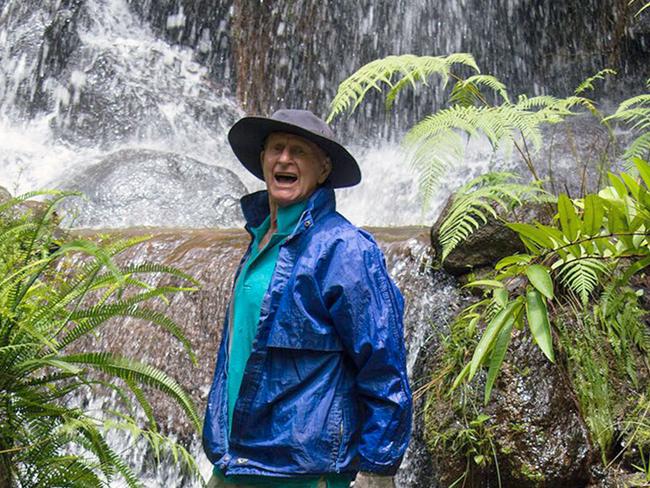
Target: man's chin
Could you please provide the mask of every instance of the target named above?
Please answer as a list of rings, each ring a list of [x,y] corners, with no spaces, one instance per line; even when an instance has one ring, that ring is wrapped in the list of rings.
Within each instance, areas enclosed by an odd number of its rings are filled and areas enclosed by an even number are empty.
[[[296,193],[290,192],[277,192],[271,194],[271,197],[279,207],[286,207],[299,202],[303,199],[301,195]]]

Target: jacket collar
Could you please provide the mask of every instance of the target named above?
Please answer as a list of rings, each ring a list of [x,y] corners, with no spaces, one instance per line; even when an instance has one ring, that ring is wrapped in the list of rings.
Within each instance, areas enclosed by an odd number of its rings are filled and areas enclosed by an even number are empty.
[[[270,213],[267,190],[263,190],[246,195],[241,198],[241,206],[246,223],[246,229],[250,232],[250,228],[259,227]],[[334,190],[330,185],[325,185],[318,188],[309,198],[304,212],[301,218],[300,222],[308,220],[318,220],[321,215],[334,211],[336,207]]]

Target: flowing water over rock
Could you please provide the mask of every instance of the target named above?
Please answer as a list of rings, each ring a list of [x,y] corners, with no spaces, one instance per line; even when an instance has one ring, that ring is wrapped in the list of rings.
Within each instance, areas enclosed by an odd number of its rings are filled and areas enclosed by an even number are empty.
[[[69,218],[65,224],[81,227],[114,227],[148,225],[159,225],[161,221],[170,226],[201,227],[242,227],[244,222],[238,200],[246,193],[246,188],[232,171],[220,167],[208,165],[181,155],[148,150],[121,150],[108,156],[98,163],[84,168],[75,175],[64,180],[60,185],[64,189],[74,189],[83,193],[83,197],[70,199],[63,204]]]
[[[172,373],[197,403],[202,415],[211,383],[222,324],[230,294],[231,280],[248,243],[248,236],[244,231],[201,229],[191,230],[133,229],[119,233],[129,235],[153,234],[153,238],[127,251],[122,258],[126,262],[152,261],[176,267],[196,277],[203,285],[201,291],[176,295],[166,309],[170,316],[182,326],[199,361],[198,365],[193,366],[182,347],[175,339],[147,324],[131,319],[116,322],[104,328],[101,335],[85,345],[92,348],[117,352],[139,358]],[[397,229],[372,229],[385,254],[391,275],[406,297],[405,326],[409,374],[413,371],[423,344],[445,325],[458,309],[459,295],[452,279],[443,274],[433,275],[428,266],[430,258],[429,236],[426,228],[414,227]],[[154,391],[153,396],[159,422],[180,438],[190,442],[202,465],[204,476],[209,474],[210,467],[193,437],[192,428],[175,406]],[[410,480],[418,474],[413,469],[426,454],[421,445],[413,442],[398,478],[404,487],[413,486]],[[160,469],[158,473],[145,472],[145,477],[153,477],[151,486],[177,486],[160,484],[174,473],[174,467]],[[118,438],[121,448],[128,448],[128,439]],[[142,454],[133,449],[134,462],[136,466]],[[416,429],[421,428],[416,420]]]
[[[187,0],[3,0],[0,9],[0,184],[16,192],[57,185],[69,170],[88,166],[121,149],[149,149],[175,153],[234,171],[251,192],[261,184],[239,166],[224,140],[231,123],[246,112],[269,113],[282,106],[306,107],[324,115],[339,82],[363,64],[385,55],[407,53],[443,55],[459,51],[472,52],[486,72],[494,73],[512,86],[512,92],[569,94],[578,81],[604,67],[620,68],[621,78],[606,87],[609,97],[641,90],[647,73],[650,32],[648,17],[633,18],[634,9],[623,0],[603,6],[599,1],[569,2],[506,0],[443,2],[431,0],[383,2],[267,2]],[[404,94],[392,112],[386,112],[378,97],[373,97],[356,116],[337,121],[337,131],[359,161],[366,180],[358,187],[340,192],[340,209],[358,225],[403,225],[429,223],[451,189],[491,163],[488,152],[480,151],[442,185],[428,212],[422,212],[416,183],[395,141],[411,123],[432,112],[442,92],[436,81],[420,95]],[[163,215],[147,215],[147,222],[173,226]],[[190,225],[200,225],[200,216]]]

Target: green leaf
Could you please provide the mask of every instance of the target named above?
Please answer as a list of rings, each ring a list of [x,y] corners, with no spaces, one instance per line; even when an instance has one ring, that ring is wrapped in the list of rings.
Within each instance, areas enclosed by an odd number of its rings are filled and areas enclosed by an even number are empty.
[[[529,326],[534,339],[542,351],[551,362],[554,362],[554,356],[551,331],[546,305],[540,293],[536,290],[529,290],[526,295],[526,307]]]
[[[467,376],[470,370],[471,364],[472,363],[467,363],[455,379],[451,387],[450,391],[452,391],[456,389],[460,384]]]
[[[647,256],[637,261],[627,268],[621,278],[621,282],[629,282],[633,275],[646,267],[650,265],[650,256]]]
[[[500,270],[510,265],[515,264],[520,264],[518,265],[527,264],[532,258],[532,256],[527,254],[514,254],[516,255],[507,256],[498,261],[495,266],[495,270]]]
[[[494,299],[497,304],[502,308],[506,306],[507,305],[509,296],[508,291],[504,288],[495,288],[493,292]]]
[[[638,199],[639,191],[641,187],[629,174],[622,172],[620,176],[627,186],[630,192],[634,198]]]
[[[554,295],[554,290],[553,281],[550,275],[548,268],[542,265],[535,264],[526,268],[526,274],[531,284],[540,292],[549,299],[553,299]]]
[[[530,224],[518,223],[508,223],[507,226],[522,236],[527,238],[545,248],[550,249],[554,248],[553,242],[543,230]]]
[[[618,176],[608,171],[608,178],[613,187],[618,195],[619,198],[624,198],[628,193],[627,189],[625,185]]]
[[[484,404],[488,403],[494,383],[499,372],[511,339],[511,335],[514,322],[514,317],[511,316],[507,321],[505,325],[500,332],[498,336],[493,350],[491,355],[484,395]]]
[[[561,227],[564,234],[570,241],[574,241],[576,239],[579,229],[579,222],[572,200],[565,194],[560,194],[558,198],[558,209]]]
[[[639,174],[643,180],[645,184],[646,188],[650,189],[650,165],[645,161],[640,158],[636,157],[633,158],[633,162],[639,172]]]
[[[601,199],[597,195],[589,194],[584,198],[584,204],[583,225],[582,229],[584,234],[588,236],[593,236],[599,233],[603,221],[604,213],[604,206]]]
[[[498,288],[504,288],[504,284],[497,280],[484,279],[486,280],[478,280],[470,282],[463,286],[463,288],[471,287],[475,287]]]
[[[486,329],[475,350],[471,361],[468,381],[472,379],[480,366],[484,363],[487,356],[490,353],[498,335],[506,324],[508,320],[512,315],[515,308],[519,303],[513,300],[508,306],[503,309],[491,320]]]
[[[625,216],[618,206],[614,205],[610,205],[608,209],[607,218],[607,226],[610,232],[615,234],[627,232],[628,230],[628,224],[627,220]]]

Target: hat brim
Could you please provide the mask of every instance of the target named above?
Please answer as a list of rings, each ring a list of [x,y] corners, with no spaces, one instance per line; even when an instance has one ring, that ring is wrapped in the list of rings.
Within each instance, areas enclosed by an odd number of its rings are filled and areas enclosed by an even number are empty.
[[[333,140],[289,123],[272,119],[259,117],[245,117],[236,122],[228,133],[228,139],[233,151],[242,164],[254,175],[259,179],[264,180],[261,164],[260,157],[264,142],[269,135],[274,132],[285,132],[301,136],[316,144],[327,153],[332,162],[332,171],[327,179],[334,188],[351,187],[361,182],[361,173],[355,158],[341,145]]]

